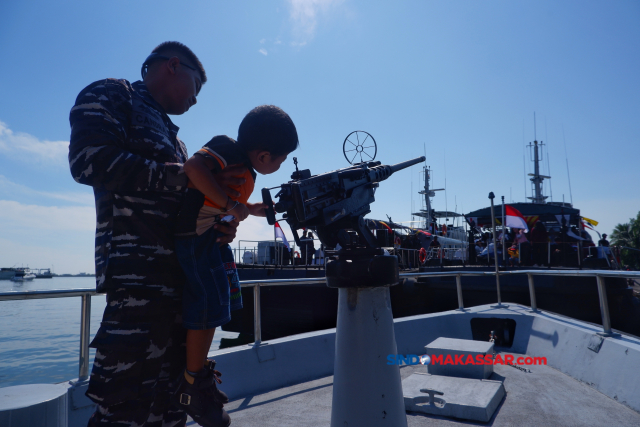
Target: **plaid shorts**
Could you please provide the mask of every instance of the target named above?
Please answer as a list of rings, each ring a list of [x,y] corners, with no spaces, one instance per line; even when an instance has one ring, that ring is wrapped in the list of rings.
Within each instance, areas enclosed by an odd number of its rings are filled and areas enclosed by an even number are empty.
[[[227,323],[231,320],[231,311],[242,308],[242,300],[238,275],[232,252],[228,244],[221,244],[215,241],[221,234],[211,227],[202,235],[190,238],[176,239],[176,254],[187,280],[184,287],[183,300],[183,324],[185,328],[193,330],[211,329]]]

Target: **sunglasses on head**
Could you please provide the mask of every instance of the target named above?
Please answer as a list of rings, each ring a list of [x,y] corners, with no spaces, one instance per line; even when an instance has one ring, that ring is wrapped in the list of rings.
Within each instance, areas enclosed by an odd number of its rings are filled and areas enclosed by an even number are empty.
[[[146,75],[148,71],[148,68],[151,63],[156,60],[168,60],[172,58],[156,53],[151,53],[146,59],[143,63],[141,69],[141,75],[143,79]],[[181,61],[180,63],[186,67],[197,72],[196,68],[195,68]]]

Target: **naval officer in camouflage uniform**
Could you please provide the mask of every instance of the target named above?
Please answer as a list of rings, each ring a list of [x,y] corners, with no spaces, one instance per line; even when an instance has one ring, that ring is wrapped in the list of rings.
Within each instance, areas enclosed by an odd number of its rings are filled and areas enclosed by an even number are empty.
[[[183,114],[193,105],[206,77],[202,64],[189,48],[177,42],[165,42],[155,49],[142,66],[143,81],[131,83],[125,80],[107,79],[95,82],[81,91],[70,113],[71,133],[69,159],[72,176],[76,181],[93,187],[97,214],[95,255],[97,291],[107,293],[107,304],[101,325],[91,345],[96,354],[87,394],[98,406],[88,425],[93,426],[180,426],[185,424],[186,415],[170,405],[170,394],[184,368],[185,331],[181,323],[181,299],[184,277],[175,254],[173,233],[176,217],[188,182],[181,165],[188,159],[186,147],[177,136],[178,129],[167,114]],[[236,229],[232,226],[223,242],[233,240]]]

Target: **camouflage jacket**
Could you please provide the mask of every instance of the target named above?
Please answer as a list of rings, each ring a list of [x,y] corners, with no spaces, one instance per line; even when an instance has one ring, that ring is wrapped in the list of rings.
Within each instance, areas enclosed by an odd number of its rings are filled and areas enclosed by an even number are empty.
[[[71,134],[69,150],[69,161],[72,176],[77,182],[92,186],[94,191],[97,217],[95,243],[96,288],[99,292],[126,287],[159,291],[168,294],[180,293],[183,275],[174,252],[173,236],[176,219],[187,182],[182,166],[188,157],[185,145],[177,137],[178,127],[173,124],[162,108],[151,96],[143,82],[137,81],[132,84],[125,80],[106,79],[91,84],[81,91],[70,113]]]

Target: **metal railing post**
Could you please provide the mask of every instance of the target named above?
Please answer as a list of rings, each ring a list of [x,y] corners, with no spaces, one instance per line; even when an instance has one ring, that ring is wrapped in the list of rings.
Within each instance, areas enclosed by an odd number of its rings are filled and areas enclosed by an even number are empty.
[[[461,275],[457,273],[456,278],[457,296],[458,298],[459,310],[464,311],[463,298],[461,284]]]
[[[530,298],[530,302],[532,310],[533,311],[537,311],[537,305],[535,291],[533,274],[527,273],[528,279]]]
[[[261,317],[260,294],[260,285],[255,283],[253,295],[254,299],[254,344],[259,345],[261,342]]]
[[[498,306],[502,305],[501,298],[500,278],[500,276],[497,270],[495,274],[496,278],[497,294]]]
[[[505,200],[504,196],[501,196],[502,202],[502,245],[503,261],[505,268],[506,266],[506,238],[505,240],[506,232],[506,226],[505,205]]]
[[[550,269],[551,265],[551,254],[550,249],[551,243],[549,240],[548,245],[548,266]]]
[[[493,192],[490,192],[489,197],[491,201],[492,232],[493,236],[494,252],[495,275],[496,279],[497,292],[498,306],[502,305],[501,301],[500,278],[498,263],[497,247],[496,238],[495,216],[494,209],[494,204],[493,200],[495,196]],[[489,258],[489,251],[487,247],[487,253]]]
[[[601,275],[596,275],[601,313],[604,331],[603,335],[608,336],[612,335],[609,310],[606,292],[606,288],[604,283],[604,279]]]
[[[81,295],[81,318],[80,341],[79,370],[79,382],[87,379],[89,375],[89,351],[90,329],[91,299],[91,295],[87,294]]]

